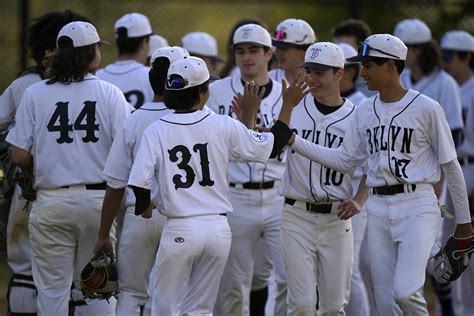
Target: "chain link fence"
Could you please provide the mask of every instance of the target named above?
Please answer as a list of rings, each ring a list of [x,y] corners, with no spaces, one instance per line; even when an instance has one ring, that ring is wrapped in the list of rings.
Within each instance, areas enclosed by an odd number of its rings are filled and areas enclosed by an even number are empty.
[[[0,17],[1,21],[0,32],[0,91],[4,90],[20,71],[22,66],[21,47],[25,45],[22,36],[22,12],[27,14],[26,26],[30,24],[32,19],[49,11],[70,9],[86,16],[93,21],[103,39],[114,42],[113,26],[116,20],[124,14],[130,12],[139,12],[148,16],[155,31],[167,38],[170,44],[179,45],[181,37],[189,31],[206,31],[218,39],[220,55],[225,58],[227,42],[230,30],[236,22],[244,18],[255,18],[261,20],[271,30],[281,21],[287,18],[296,17],[308,21],[313,27],[319,40],[331,40],[332,28],[343,20],[353,16],[366,21],[375,33],[392,32],[396,22],[403,18],[416,17],[425,21],[432,29],[434,37],[438,38],[448,29],[459,28],[474,33],[474,0],[342,0],[308,1],[288,0],[284,1],[244,0],[203,0],[199,1],[183,0],[130,0],[126,1],[106,0],[71,0],[67,1],[51,0],[0,0]],[[116,50],[113,44],[102,49],[102,66],[112,62],[116,57]],[[31,59],[26,64],[31,65]]]

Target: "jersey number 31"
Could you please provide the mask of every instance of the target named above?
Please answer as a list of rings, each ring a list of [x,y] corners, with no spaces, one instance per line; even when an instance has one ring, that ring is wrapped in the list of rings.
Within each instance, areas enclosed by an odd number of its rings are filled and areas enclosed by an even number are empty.
[[[82,130],[86,131],[86,135],[81,139],[86,143],[90,142],[94,143],[98,141],[98,137],[96,137],[95,132],[99,130],[99,125],[95,124],[96,108],[96,101],[85,101],[84,106],[74,123],[74,125],[70,125],[68,111],[69,102],[60,102],[56,103],[56,108],[47,126],[48,132],[59,132],[60,134],[56,140],[58,144],[67,143],[73,143],[73,138],[68,134],[74,130]],[[84,119],[86,123],[83,123]]]

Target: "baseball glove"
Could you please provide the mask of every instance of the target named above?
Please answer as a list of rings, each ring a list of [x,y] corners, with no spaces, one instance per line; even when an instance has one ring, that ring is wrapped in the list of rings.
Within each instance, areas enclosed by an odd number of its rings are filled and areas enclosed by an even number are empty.
[[[34,181],[34,177],[32,171],[24,170],[22,170],[16,174],[16,179],[22,191],[22,195],[24,199],[31,202],[35,200],[36,198],[36,191],[33,187]]]
[[[108,299],[118,293],[118,278],[117,269],[113,258],[107,253],[102,251],[92,258],[88,264],[83,269],[81,273],[80,287],[85,297],[91,299]]]
[[[468,266],[470,257],[474,250],[473,241],[474,237],[473,236],[466,238],[458,238],[453,235],[451,235],[445,244],[434,257],[430,258],[430,263],[433,268],[433,275],[436,281],[442,284],[451,282],[459,278],[462,273]]]

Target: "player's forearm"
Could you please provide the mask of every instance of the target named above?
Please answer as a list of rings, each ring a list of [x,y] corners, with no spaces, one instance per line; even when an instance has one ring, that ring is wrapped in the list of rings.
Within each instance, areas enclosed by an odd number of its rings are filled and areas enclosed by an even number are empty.
[[[15,146],[12,146],[12,162],[19,167],[24,170],[31,170],[33,167],[33,157],[30,152]]]
[[[368,197],[368,189],[366,185],[366,180],[367,176],[365,175],[364,174],[361,178],[356,195],[354,197],[354,201],[358,203],[361,206],[363,206]]]
[[[106,192],[103,203],[102,207],[101,218],[101,222],[98,236],[100,240],[101,239],[109,239],[110,231],[117,214],[120,207],[121,202],[125,192],[125,188],[114,189],[114,188],[107,186]]]
[[[302,138],[295,134],[295,139],[293,144],[291,144],[291,149],[295,151],[299,154],[311,160],[343,173],[349,172],[353,166],[349,159],[344,158],[341,153],[341,147],[334,149],[328,148],[321,146],[317,145]]]
[[[467,192],[464,177],[461,168],[456,158],[450,162],[446,164],[441,165],[445,174],[445,178],[447,183],[448,189],[452,199],[453,203],[455,216],[457,224],[466,224],[471,222]]]

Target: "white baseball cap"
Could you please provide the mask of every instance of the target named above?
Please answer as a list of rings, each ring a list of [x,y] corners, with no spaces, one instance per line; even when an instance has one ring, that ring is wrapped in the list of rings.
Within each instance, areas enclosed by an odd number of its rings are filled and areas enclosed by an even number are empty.
[[[167,76],[166,87],[165,85],[166,90],[182,90],[197,86],[204,83],[209,80],[213,80],[217,79],[217,77],[210,75],[205,62],[201,58],[192,56],[182,59],[178,60],[172,64],[169,68]]]
[[[453,30],[445,33],[442,38],[440,46],[442,50],[448,50],[464,52],[474,52],[474,37],[469,33],[465,31],[459,30]]]
[[[246,24],[239,27],[234,33],[233,38],[233,42],[234,46],[241,43],[249,43],[264,47],[272,47],[272,42],[271,37],[268,31],[263,27],[259,25],[250,23],[251,24]]]
[[[149,50],[148,57],[151,57],[154,51],[155,51],[160,48],[170,46],[168,42],[164,37],[154,33],[154,34],[151,35],[149,39]]]
[[[172,64],[178,60],[186,58],[190,56],[189,52],[185,49],[181,47],[177,46],[172,46],[174,47],[163,47],[158,49],[154,51],[151,58],[150,63],[152,65],[156,58],[161,57],[166,57],[170,62],[170,64]]]
[[[375,57],[380,58],[385,58],[399,60],[405,60],[407,53],[407,47],[402,40],[395,36],[388,34],[375,34],[370,36],[360,45],[358,55],[347,59],[350,62],[361,62]]]
[[[71,22],[62,27],[57,36],[56,46],[59,47],[58,42],[61,37],[69,37],[72,41],[73,47],[81,47],[90,45],[95,44],[101,42],[99,36],[95,27],[91,23],[80,21],[74,21],[76,22]]]
[[[217,41],[213,36],[205,32],[191,32],[182,37],[181,41],[182,47],[188,50],[192,54],[213,58],[217,60],[222,61],[222,59],[218,55]]]
[[[140,13],[128,13],[123,16],[116,21],[115,25],[115,29],[116,33],[119,28],[125,28],[127,31],[127,37],[130,38],[142,37],[144,36],[151,35],[153,32],[148,18],[144,15]]]
[[[345,65],[352,64],[355,62],[350,62],[346,60],[349,58],[351,58],[358,55],[357,51],[352,47],[352,45],[342,42],[335,44],[342,50],[345,61]]]
[[[329,42],[319,42],[312,45],[306,50],[304,62],[305,63],[299,66],[320,71],[324,71],[329,69],[333,67],[340,68],[344,68],[344,56],[342,50],[336,44]]]
[[[400,39],[407,45],[414,45],[427,43],[431,41],[432,37],[430,28],[422,21],[418,19],[406,19],[399,22],[396,26],[394,30],[393,34]]]
[[[299,19],[286,19],[278,24],[275,30],[274,35],[272,39],[273,46],[281,48],[299,46],[308,46],[316,42],[316,37],[313,29],[306,21]]]

